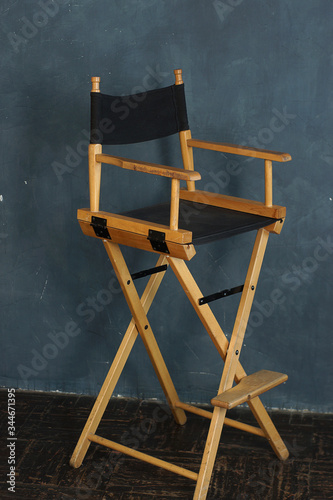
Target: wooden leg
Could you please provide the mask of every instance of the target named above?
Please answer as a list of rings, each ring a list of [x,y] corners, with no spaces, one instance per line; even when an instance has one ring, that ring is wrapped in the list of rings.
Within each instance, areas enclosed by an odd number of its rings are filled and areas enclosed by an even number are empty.
[[[242,295],[237,314],[234,328],[227,354],[224,371],[223,371],[221,392],[231,388],[233,379],[240,380],[237,376],[237,369],[241,368],[238,360],[243,342],[246,328],[254,297],[254,293],[256,288],[269,235],[269,232],[264,229],[260,229],[257,234]],[[248,402],[250,408],[257,421],[273,449],[279,459],[284,460],[288,458],[289,453],[286,447],[267,412],[259,398],[257,397]]]
[[[203,295],[187,267],[185,262],[179,259],[169,258],[170,265],[189,299],[197,314],[211,338],[222,359],[226,360],[229,344],[229,342],[207,303],[199,307],[199,300]],[[243,305],[240,305],[235,324],[236,332],[241,326],[241,336],[244,333],[253,299],[249,290],[252,286],[256,287],[260,269],[263,258],[268,236],[266,230],[260,230],[257,236],[247,276],[247,288],[244,287],[243,296]],[[288,451],[284,444],[275,427],[259,398],[254,398],[249,405],[255,417],[277,456],[284,461],[288,456]],[[241,364],[236,362],[235,381],[238,382],[247,375]],[[238,334],[236,336],[232,353],[232,357],[234,358],[239,340]]]
[[[160,383],[172,412],[177,423],[183,425],[186,421],[186,416],[185,411],[175,406],[179,400],[178,396],[151,328],[145,312],[138,295],[132,279],[127,267],[125,261],[118,245],[110,241],[104,241],[105,247],[114,269],[123,292],[136,325],[147,351]]]
[[[198,316],[213,342],[222,359],[224,359],[228,348],[229,343],[223,331],[208,304],[206,304],[199,306],[199,300],[203,295],[188,268],[186,264],[183,260],[169,257],[170,266],[186,294]]]
[[[268,240],[269,233],[263,229],[259,229],[257,233],[243,289],[228,349],[225,361],[221,383],[219,391],[221,393],[231,388],[235,378],[246,329],[256,289],[263,260]]]
[[[253,414],[264,433],[272,448],[280,460],[285,460],[289,457],[289,452],[283,441],[266,410],[259,397],[257,397],[248,402],[248,404]]]
[[[264,230],[258,230],[255,242],[236,318],[231,338],[225,358],[225,364],[219,390],[219,394],[231,388],[235,379],[246,328],[254,297],[268,239],[269,233]],[[194,496],[194,500],[204,500],[207,494],[225,417],[226,410],[217,413],[215,408],[198,477],[197,484]],[[258,422],[279,458],[285,459],[288,455],[286,448],[267,413],[258,397],[250,401],[250,407],[254,414]]]
[[[84,429],[71,459],[71,465],[77,467],[81,464],[91,441],[100,442],[101,438],[95,435],[96,430],[138,334],[141,336],[176,421],[181,424],[185,423],[186,417],[147,318],[147,313],[164,274],[152,275],[143,295],[140,300],[118,245],[108,241],[103,241],[133,317]],[[256,239],[231,339],[229,343],[211,310],[207,304],[199,306],[199,298],[203,295],[191,275],[184,261],[174,258],[160,257],[158,265],[168,261],[225,363],[218,394],[232,387],[233,381],[239,382],[246,374],[239,361],[239,357],[263,259],[269,233],[264,230],[259,230]],[[194,500],[202,500],[206,498],[223,427],[226,420],[226,408],[215,407],[212,416],[199,474],[186,471],[186,477],[197,478],[197,483],[194,495]],[[258,397],[248,402],[250,407],[262,430],[280,460],[287,458],[288,452],[270,418]],[[158,464],[156,460],[149,458],[150,463]],[[174,472],[182,473],[177,470],[173,467]],[[111,448],[113,442],[108,442]]]
[[[76,468],[81,465],[91,442],[88,438],[89,435],[95,433],[123,369],[137,337],[138,333],[134,320],[132,319],[129,325],[116,355],[87,421],[79,439],[70,461],[70,465]],[[150,307],[158,289],[164,276],[165,272],[161,272],[151,276],[146,287],[141,299],[143,309],[147,313]],[[166,263],[166,258],[162,255],[157,262],[157,267]]]
[[[202,459],[199,473],[193,498],[193,500],[205,500],[208,492],[211,477],[220,440],[227,409],[215,407],[208,434]]]
[[[237,382],[246,375],[239,361],[239,357],[252,304],[268,239],[269,233],[264,230],[258,230],[239,306],[231,339],[229,343],[211,310],[207,304],[199,306],[199,298],[203,296],[184,261],[178,259],[170,258],[170,264],[184,290],[225,363],[219,390],[220,393],[232,387],[233,379]],[[222,408],[215,408],[209,430],[193,500],[202,500],[206,498],[219,444],[225,418],[226,410]],[[258,397],[249,402],[250,407],[255,417],[278,457],[282,459],[287,458],[288,451],[261,402]]]

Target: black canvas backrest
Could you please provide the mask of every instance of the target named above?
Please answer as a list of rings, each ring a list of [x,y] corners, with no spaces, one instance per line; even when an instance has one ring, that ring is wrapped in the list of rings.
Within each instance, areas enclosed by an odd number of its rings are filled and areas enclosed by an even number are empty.
[[[95,144],[104,144],[109,145],[137,143],[165,137],[189,128],[187,116],[184,88],[184,83],[128,96],[113,96],[91,91],[91,134],[90,143]]]

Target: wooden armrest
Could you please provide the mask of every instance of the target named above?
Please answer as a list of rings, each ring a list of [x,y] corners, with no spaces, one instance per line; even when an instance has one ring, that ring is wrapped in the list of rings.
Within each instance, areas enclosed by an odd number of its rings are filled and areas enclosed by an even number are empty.
[[[200,180],[201,176],[198,172],[187,170],[180,168],[166,166],[152,163],[148,163],[141,161],[132,160],[128,159],[105,154],[96,154],[96,160],[97,162],[110,164],[118,166],[122,168],[141,172],[153,174],[170,178],[179,180],[192,181]]]
[[[180,189],[180,200],[186,200],[201,204],[219,207],[242,212],[250,213],[266,217],[271,217],[277,219],[281,219],[286,217],[286,207],[276,205],[266,206],[263,202],[225,195],[218,193],[213,193],[201,190],[189,191],[185,189]]]
[[[285,153],[271,151],[267,150],[224,143],[206,141],[193,139],[186,140],[188,146],[228,153],[245,156],[259,158],[267,160],[282,162],[290,161],[291,157],[289,154]]]

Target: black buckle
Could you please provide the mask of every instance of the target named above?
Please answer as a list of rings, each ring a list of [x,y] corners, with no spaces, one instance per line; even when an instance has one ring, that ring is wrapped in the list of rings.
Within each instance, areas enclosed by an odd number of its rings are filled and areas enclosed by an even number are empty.
[[[90,225],[93,227],[95,233],[98,237],[111,240],[111,237],[108,230],[107,225],[107,219],[95,216],[92,216]]]
[[[165,233],[163,232],[158,231],[149,229],[148,238],[147,238],[150,242],[153,249],[154,250],[158,252],[165,253],[169,254],[170,253],[168,249],[167,245],[165,241]]]

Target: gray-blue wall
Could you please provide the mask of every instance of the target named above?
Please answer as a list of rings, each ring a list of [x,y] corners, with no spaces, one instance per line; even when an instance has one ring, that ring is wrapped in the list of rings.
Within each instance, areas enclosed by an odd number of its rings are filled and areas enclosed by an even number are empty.
[[[100,75],[105,93],[124,94],[173,84],[173,68],[182,67],[186,88],[189,119],[193,137],[263,147],[292,154],[293,162],[274,165],[274,203],[287,206],[287,219],[281,235],[270,239],[241,360],[248,373],[264,368],[289,373],[289,381],[263,398],[269,407],[332,411],[332,272],[333,250],[332,218],[333,194],[332,44],[333,8],[328,0],[250,0],[201,1],[197,0],[131,0],[23,1],[3,0],[0,7],[1,35],[1,85],[0,254],[1,327],[0,382],[2,386],[96,394],[131,318],[101,241],[83,236],[76,219],[76,209],[88,206],[87,138],[89,126],[90,76]],[[222,367],[212,344],[170,269],[149,317],[180,396],[186,401],[207,402],[215,395]],[[247,235],[199,248],[189,266],[205,294],[243,283],[254,236]],[[263,162],[198,150],[194,161],[203,178],[198,187],[250,198],[263,198]],[[169,197],[169,181],[105,166],[103,172],[102,209],[117,212]],[[126,396],[164,398],[139,339],[115,393]],[[160,143],[114,148],[116,154],[180,166],[177,138],[167,138]],[[225,330],[230,335],[239,295],[211,305]],[[151,254],[126,248],[125,255],[132,273],[155,264],[156,257]]]

